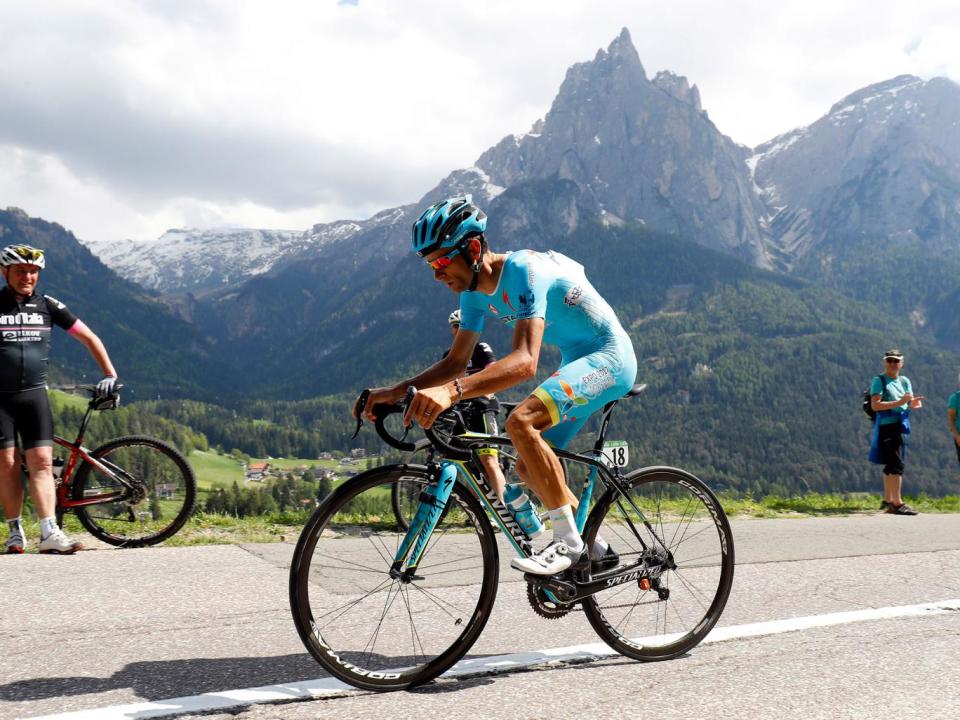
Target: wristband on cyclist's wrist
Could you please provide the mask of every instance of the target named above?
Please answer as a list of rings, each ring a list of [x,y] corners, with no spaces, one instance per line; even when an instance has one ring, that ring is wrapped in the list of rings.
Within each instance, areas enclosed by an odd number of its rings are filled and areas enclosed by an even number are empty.
[[[458,395],[456,403],[462,402],[463,398],[463,388],[459,378],[454,378],[453,383]]]

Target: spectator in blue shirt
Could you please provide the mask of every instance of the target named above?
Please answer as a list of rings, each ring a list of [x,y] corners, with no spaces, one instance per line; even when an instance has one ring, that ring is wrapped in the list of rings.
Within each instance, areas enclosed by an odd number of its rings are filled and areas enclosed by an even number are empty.
[[[960,389],[949,397],[947,406],[948,424],[955,446],[958,458],[958,462],[960,462],[960,416],[958,416],[958,410],[960,410]]]
[[[917,511],[902,501],[901,495],[902,477],[904,469],[904,436],[910,432],[909,410],[921,408],[923,396],[914,395],[910,379],[901,374],[904,358],[902,351],[894,348],[884,353],[885,374],[874,377],[871,383],[871,406],[876,413],[874,436],[874,444],[879,460],[884,466],[884,499],[880,507],[888,513],[900,515],[916,515]]]

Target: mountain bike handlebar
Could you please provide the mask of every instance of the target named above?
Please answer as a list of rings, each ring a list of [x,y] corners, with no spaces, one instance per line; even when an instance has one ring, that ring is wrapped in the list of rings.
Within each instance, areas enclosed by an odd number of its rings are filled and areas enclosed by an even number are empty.
[[[96,410],[105,410],[114,409],[119,406],[120,390],[125,386],[120,383],[116,384],[112,393],[107,396],[99,396],[97,385],[93,384],[81,384],[57,385],[50,386],[54,389],[72,393],[76,391],[82,392],[90,396],[90,407]]]

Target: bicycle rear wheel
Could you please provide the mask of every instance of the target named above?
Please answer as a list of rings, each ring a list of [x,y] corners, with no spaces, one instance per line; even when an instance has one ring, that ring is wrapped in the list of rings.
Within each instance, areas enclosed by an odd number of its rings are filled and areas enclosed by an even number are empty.
[[[293,556],[290,574],[290,604],[298,633],[311,655],[331,674],[356,687],[377,690],[396,690],[427,682],[448,669],[468,651],[486,624],[495,599],[499,566],[497,546],[480,502],[463,486],[457,483],[412,580],[389,571],[406,532],[398,528],[391,507],[391,489],[398,482],[409,482],[421,488],[432,479],[424,466],[388,466],[366,472],[342,484],[320,505],[303,530]]]
[[[644,468],[628,474],[623,481],[632,504],[612,487],[602,496],[588,518],[583,536],[591,546],[598,534],[619,554],[620,567],[637,564],[640,573],[618,577],[611,573],[611,587],[583,600],[584,613],[599,636],[619,653],[641,661],[665,660],[681,655],[699,643],[718,621],[730,593],[734,571],[734,545],[729,523],[717,499],[701,481],[682,470],[664,467]]]
[[[184,457],[176,448],[160,440],[143,436],[127,436],[109,442],[90,453],[113,473],[107,474],[87,462],[81,463],[74,481],[71,496],[75,500],[110,493],[123,493],[117,500],[72,508],[82,525],[96,538],[115,546],[138,547],[160,543],[179,531],[193,511],[196,493],[196,483],[193,471]],[[127,488],[117,477],[132,486]]]

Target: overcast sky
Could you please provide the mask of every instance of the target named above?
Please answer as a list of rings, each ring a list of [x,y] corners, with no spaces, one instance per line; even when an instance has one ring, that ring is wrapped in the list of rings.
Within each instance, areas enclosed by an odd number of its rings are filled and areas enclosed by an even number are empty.
[[[0,0],[0,207],[14,206],[72,229],[83,241],[154,240],[168,227],[240,226],[301,230],[317,222],[366,217],[384,208],[417,200],[451,170],[466,167],[507,133],[522,133],[547,112],[569,65],[590,60],[627,26],[649,77],[666,68],[699,85],[703,105],[722,132],[750,147],[823,115],[835,101],[861,87],[904,73],[960,79],[960,14],[954,1],[791,1],[505,0],[311,0],[302,2],[223,0]]]

